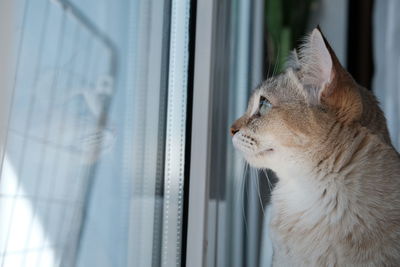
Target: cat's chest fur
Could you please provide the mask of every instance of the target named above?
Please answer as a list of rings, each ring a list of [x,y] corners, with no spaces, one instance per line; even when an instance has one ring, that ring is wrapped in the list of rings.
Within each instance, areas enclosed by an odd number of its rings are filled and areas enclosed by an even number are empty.
[[[270,229],[274,247],[274,266],[328,266],[336,263],[337,253],[336,249],[331,246],[336,237],[333,225],[338,223],[340,208],[333,203],[329,203],[328,199],[332,199],[332,196],[327,196],[328,193],[320,190],[309,185],[293,180],[294,181],[278,184],[273,194],[272,203],[272,213]]]
[[[379,236],[385,235],[376,219],[377,214],[360,204],[359,200],[350,198],[344,183],[308,184],[305,179],[299,178],[278,183],[273,193],[271,206],[272,212],[270,227],[270,231],[274,249],[274,255],[273,266],[378,266],[383,262],[389,262],[382,252],[388,247],[396,251],[396,244],[391,244],[390,240],[379,240]],[[394,234],[398,237],[398,228]],[[332,179],[341,180],[340,176]]]

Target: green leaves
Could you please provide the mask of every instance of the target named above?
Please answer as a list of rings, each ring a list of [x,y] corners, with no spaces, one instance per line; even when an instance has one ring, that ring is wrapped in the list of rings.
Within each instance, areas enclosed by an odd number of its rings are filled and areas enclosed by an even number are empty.
[[[310,12],[314,3],[319,2],[315,0],[266,0],[266,23],[268,33],[267,35],[268,57],[269,64],[273,66],[273,69],[277,72],[281,72],[288,55],[291,49],[296,46],[296,42],[305,34]]]

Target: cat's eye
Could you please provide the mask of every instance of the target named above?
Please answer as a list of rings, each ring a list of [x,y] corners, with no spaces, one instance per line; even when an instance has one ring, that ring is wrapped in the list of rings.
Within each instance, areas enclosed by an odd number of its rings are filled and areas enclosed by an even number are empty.
[[[259,111],[258,111],[260,115],[264,115],[269,111],[272,106],[272,105],[269,100],[262,96],[260,98],[259,107]]]

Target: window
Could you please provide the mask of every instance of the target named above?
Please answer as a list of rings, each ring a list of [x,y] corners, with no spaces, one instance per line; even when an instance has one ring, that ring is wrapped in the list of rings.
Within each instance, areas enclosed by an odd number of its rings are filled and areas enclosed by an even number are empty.
[[[2,98],[8,106],[3,106],[5,115],[1,118],[2,132],[2,163],[0,187],[0,267],[35,266],[171,266],[181,264],[184,170],[189,52],[189,23],[190,1],[171,1],[41,0],[7,0],[1,2],[1,39],[6,41],[1,56],[7,59],[7,79],[2,81]]]

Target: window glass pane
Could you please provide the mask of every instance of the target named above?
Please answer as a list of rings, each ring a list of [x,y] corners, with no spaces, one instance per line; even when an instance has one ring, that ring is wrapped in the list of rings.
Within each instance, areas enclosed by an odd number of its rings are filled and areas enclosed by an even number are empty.
[[[34,266],[97,266],[180,266],[182,229],[183,183],[186,125],[186,102],[188,59],[189,1],[166,0],[158,1],[136,0],[130,1],[84,0],[6,0],[15,19],[12,36],[0,36],[15,46],[15,56],[10,60],[11,82],[2,84],[1,98],[8,99],[5,93],[11,91],[9,117],[1,118],[1,125],[8,123],[5,134],[1,136],[2,158],[0,186],[0,267]],[[0,24],[5,25],[5,19],[0,18]]]

